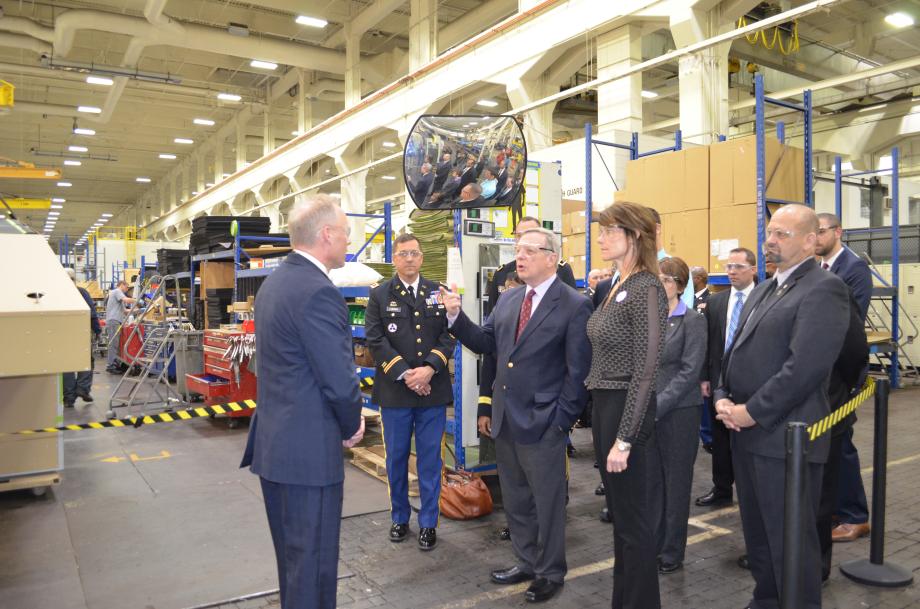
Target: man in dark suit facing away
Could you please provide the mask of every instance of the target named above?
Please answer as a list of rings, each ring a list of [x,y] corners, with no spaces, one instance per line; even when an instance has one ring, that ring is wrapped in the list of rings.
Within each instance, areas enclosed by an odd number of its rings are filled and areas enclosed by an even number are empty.
[[[514,584],[534,579],[524,596],[528,602],[541,602],[553,597],[563,585],[566,569],[565,552],[566,434],[581,412],[588,397],[584,382],[590,366],[591,351],[585,328],[593,307],[586,297],[560,281],[556,274],[560,250],[558,239],[551,231],[536,228],[525,231],[516,242],[517,274],[526,285],[506,291],[482,326],[475,325],[461,310],[460,295],[442,290],[452,334],[475,353],[494,353],[497,364],[491,415],[477,418],[479,432],[494,438],[502,494],[517,565],[490,573],[493,583]]]
[[[259,362],[258,408],[252,420],[248,440],[241,467],[250,466],[252,473],[259,475],[278,567],[282,609],[318,608],[333,609],[336,605],[337,570],[344,475],[342,448],[354,446],[363,436],[362,402],[354,364],[347,306],[328,276],[329,269],[344,266],[350,231],[347,219],[334,196],[319,195],[298,205],[289,215],[289,232],[293,251],[262,285],[254,302]]]
[[[785,459],[785,429],[788,422],[799,421],[811,424],[830,413],[827,392],[829,374],[842,345],[849,321],[849,300],[845,284],[833,274],[824,272],[814,260],[818,221],[814,211],[804,205],[792,204],[780,208],[773,216],[766,231],[765,256],[778,266],[774,278],[757,286],[742,310],[739,328],[724,358],[720,385],[714,395],[718,417],[733,432],[732,453],[736,485],[749,564],[755,583],[750,609],[777,609],[782,588]],[[803,537],[802,582],[806,609],[821,609],[821,566],[816,525],[805,526]],[[806,487],[807,522],[814,523],[817,516],[823,465],[829,449],[830,434],[824,434],[808,445]]]
[[[833,443],[830,459],[836,460],[833,469],[839,469],[839,480],[837,485],[836,524],[832,533],[833,542],[844,542],[853,541],[870,533],[868,505],[862,478],[859,454],[853,442],[855,416],[847,418],[846,424],[836,431],[843,433],[839,443]],[[821,266],[839,277],[846,283],[858,305],[861,322],[865,323],[873,288],[872,276],[867,263],[841,242],[842,230],[839,219],[833,213],[818,214],[819,224],[816,253],[822,257]]]

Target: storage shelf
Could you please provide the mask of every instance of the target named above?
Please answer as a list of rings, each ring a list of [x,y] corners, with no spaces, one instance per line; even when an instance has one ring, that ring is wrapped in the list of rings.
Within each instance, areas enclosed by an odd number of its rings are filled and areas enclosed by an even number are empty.
[[[365,338],[365,327],[362,325],[351,325],[352,333],[352,338]]]
[[[215,252],[207,254],[201,254],[190,257],[193,262],[227,259],[234,259],[234,252],[232,249],[221,252]]]
[[[276,267],[270,267],[266,268],[244,269],[237,271],[237,277],[240,278],[261,277],[265,277],[271,274],[271,273]]]

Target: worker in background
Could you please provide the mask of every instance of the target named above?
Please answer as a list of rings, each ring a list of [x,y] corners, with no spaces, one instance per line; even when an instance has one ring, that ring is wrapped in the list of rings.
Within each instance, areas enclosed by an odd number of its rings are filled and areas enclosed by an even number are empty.
[[[585,295],[589,298],[593,298],[596,286],[598,282],[601,278],[603,273],[601,269],[592,269],[588,274],[586,279],[588,284],[585,289]]]
[[[862,478],[858,452],[853,442],[853,425],[856,421],[855,416],[847,419],[842,427],[843,435],[839,442],[833,442],[829,460],[829,469],[839,468],[839,485],[837,489],[836,524],[832,532],[833,542],[846,542],[853,541],[870,533],[868,506]],[[835,274],[844,281],[857,303],[861,321],[865,322],[872,293],[873,282],[867,263],[842,243],[842,228],[836,214],[822,213],[817,215],[819,220],[818,236],[815,253],[821,257],[820,264],[822,268]]]
[[[75,402],[77,397],[88,403],[93,401],[91,393],[94,365],[94,345],[101,331],[100,325],[94,302],[87,290],[82,287],[76,286],[89,308],[90,312],[91,339],[90,348],[90,365],[88,370],[63,373],[63,390],[64,406],[71,408],[75,406]],[[65,270],[72,281],[76,282],[76,275],[74,269],[66,268]]]
[[[446,428],[446,406],[453,402],[453,388],[448,367],[456,342],[449,334],[444,306],[439,301],[439,284],[421,276],[420,272],[424,259],[417,236],[405,232],[395,239],[393,261],[397,275],[371,289],[365,322],[367,342],[377,363],[372,400],[380,409],[391,505],[390,542],[403,542],[408,535],[411,510],[409,499],[409,461],[414,435],[421,508],[418,514],[418,548],[426,552],[436,547],[442,467],[441,444]]]
[[[694,307],[698,312],[702,313],[706,306],[710,292],[708,288],[708,272],[702,266],[694,266],[690,268],[694,292]]]
[[[123,280],[119,280],[114,288],[109,291],[106,301],[106,311],[105,315],[106,333],[108,343],[106,372],[117,374],[122,371],[117,363],[117,358],[120,346],[118,336],[125,319],[126,311],[125,307],[134,303],[135,299],[126,295],[129,288],[128,283]]]

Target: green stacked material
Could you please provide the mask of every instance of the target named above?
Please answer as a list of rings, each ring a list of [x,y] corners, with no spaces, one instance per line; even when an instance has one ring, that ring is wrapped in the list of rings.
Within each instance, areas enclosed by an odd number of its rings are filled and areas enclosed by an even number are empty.
[[[425,211],[416,209],[410,215],[409,231],[419,238],[420,248],[424,255],[424,263],[421,271],[424,276],[430,280],[445,282],[447,271],[447,248],[454,246],[453,227],[453,211]]]
[[[365,318],[366,308],[362,305],[348,304],[349,314],[349,325],[365,325]]]

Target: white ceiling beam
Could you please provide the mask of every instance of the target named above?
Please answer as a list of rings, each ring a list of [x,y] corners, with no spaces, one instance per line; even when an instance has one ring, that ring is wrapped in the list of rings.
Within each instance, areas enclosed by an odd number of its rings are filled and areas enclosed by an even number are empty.
[[[351,34],[354,36],[361,36],[380,22],[405,3],[405,0],[375,0],[375,2],[356,15],[351,21]],[[324,46],[331,48],[336,48],[345,44],[344,28],[341,28],[324,42]]]

